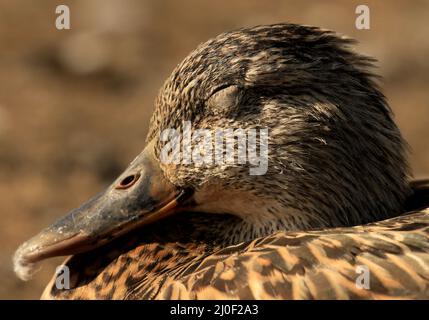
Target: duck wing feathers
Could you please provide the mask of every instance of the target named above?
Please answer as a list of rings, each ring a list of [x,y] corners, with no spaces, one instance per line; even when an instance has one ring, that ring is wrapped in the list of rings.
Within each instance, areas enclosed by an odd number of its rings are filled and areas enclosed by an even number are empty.
[[[177,243],[167,245],[147,244],[113,255],[105,250],[98,253],[72,257],[67,263],[71,270],[72,280],[71,290],[60,290],[55,287],[55,278],[51,281],[42,297],[46,299],[144,299],[148,298],[159,299],[390,299],[394,298],[411,299],[429,299],[429,180],[413,183],[414,192],[408,203],[409,213],[391,219],[362,226],[305,232],[280,232],[273,235],[210,252],[200,245],[190,248]]]

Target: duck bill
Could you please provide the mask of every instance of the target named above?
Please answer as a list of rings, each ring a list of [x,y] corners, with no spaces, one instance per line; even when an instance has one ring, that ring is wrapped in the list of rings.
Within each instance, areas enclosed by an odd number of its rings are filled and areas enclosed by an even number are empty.
[[[165,179],[159,166],[152,153],[146,148],[107,190],[97,195],[50,226],[20,246],[15,255],[15,270],[20,278],[27,278],[20,270],[25,270],[25,266],[50,257],[76,254],[96,248],[140,226],[152,223],[182,210],[186,201],[190,198],[192,192],[175,187]]]

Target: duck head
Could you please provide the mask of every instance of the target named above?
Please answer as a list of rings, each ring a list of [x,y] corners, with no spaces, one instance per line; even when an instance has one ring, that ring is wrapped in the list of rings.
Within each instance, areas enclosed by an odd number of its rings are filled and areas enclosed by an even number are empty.
[[[22,245],[15,254],[15,269],[21,278],[28,279],[33,263],[49,257],[74,254],[95,248],[135,228],[174,215],[196,212],[203,214],[229,214],[237,217],[238,225],[225,229],[222,236],[236,242],[266,235],[279,230],[304,230],[361,224],[399,214],[409,191],[405,147],[399,131],[392,119],[390,110],[368,71],[372,60],[352,52],[349,47],[352,42],[321,29],[288,24],[280,24],[244,29],[223,34],[201,45],[177,66],[162,88],[156,101],[145,148],[111,186]]]

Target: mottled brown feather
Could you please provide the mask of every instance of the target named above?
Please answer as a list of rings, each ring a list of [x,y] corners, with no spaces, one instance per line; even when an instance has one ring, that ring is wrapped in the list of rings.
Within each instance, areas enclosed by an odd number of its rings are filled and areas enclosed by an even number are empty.
[[[418,208],[424,204],[426,208],[383,221],[363,226],[304,232],[280,232],[266,237],[224,248],[211,248],[204,244],[154,243],[139,243],[139,237],[134,235],[91,253],[75,256],[67,261],[72,277],[72,286],[70,290],[57,290],[54,285],[55,276],[41,298],[48,299],[393,299],[429,299],[429,181],[414,183],[414,194],[410,199],[418,200]],[[356,287],[357,265],[366,265],[370,272],[370,290]]]

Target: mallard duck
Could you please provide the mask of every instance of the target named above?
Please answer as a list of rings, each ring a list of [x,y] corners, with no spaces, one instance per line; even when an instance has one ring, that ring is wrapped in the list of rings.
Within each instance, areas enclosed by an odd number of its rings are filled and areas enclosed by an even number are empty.
[[[37,262],[50,257],[72,255],[64,264],[70,269],[70,289],[60,289],[55,284],[55,276],[41,298],[50,299],[335,299],[429,298],[429,182],[410,183],[406,144],[393,120],[392,113],[371,72],[373,60],[351,51],[353,41],[320,28],[288,24],[277,24],[242,29],[222,34],[200,46],[178,65],[164,84],[157,99],[144,150],[108,188],[22,245],[14,255],[15,271],[23,280],[30,277]],[[233,161],[219,165],[160,160],[183,160],[187,153],[179,148],[164,152],[166,144],[164,133],[173,128],[177,133],[185,122],[190,122],[192,131],[203,128],[212,133],[218,128],[253,130],[267,129],[268,166],[262,174],[250,174],[252,163]],[[357,285],[361,270],[368,271],[368,286]],[[192,138],[191,145],[199,154],[202,145]],[[257,151],[264,147],[262,136],[256,136]],[[178,133],[174,146],[186,139]]]

